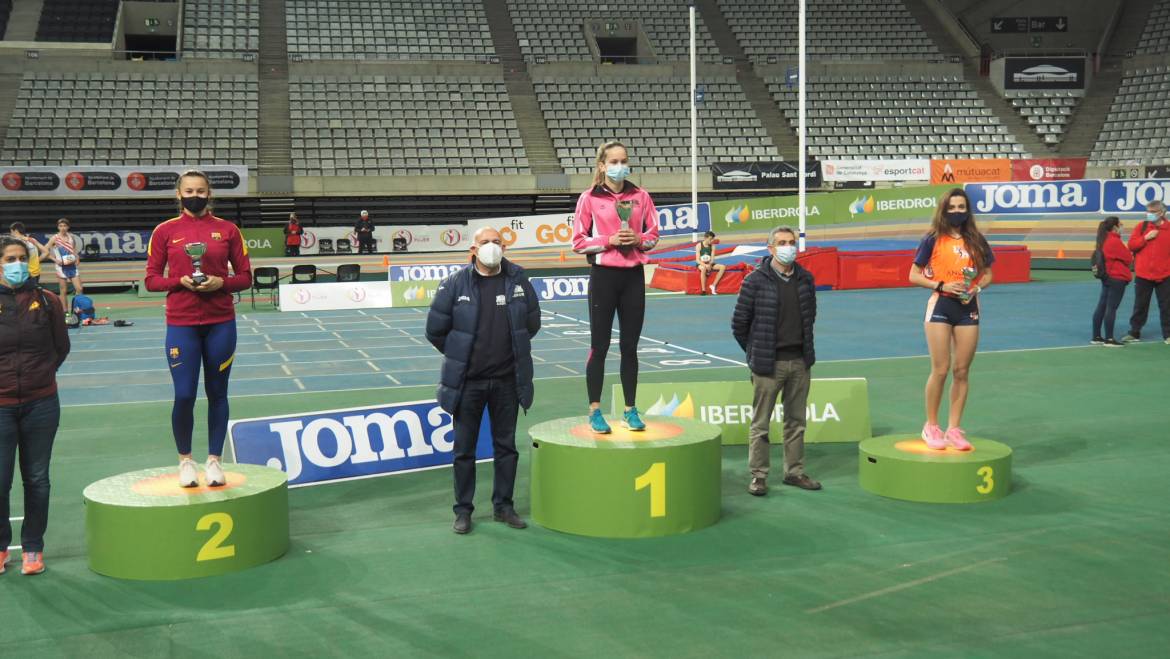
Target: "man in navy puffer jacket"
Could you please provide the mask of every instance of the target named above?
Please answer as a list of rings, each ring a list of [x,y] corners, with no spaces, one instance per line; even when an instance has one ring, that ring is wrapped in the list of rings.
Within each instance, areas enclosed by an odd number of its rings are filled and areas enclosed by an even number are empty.
[[[498,231],[485,227],[476,232],[471,249],[472,263],[441,282],[430,309],[426,326],[426,338],[444,355],[437,394],[439,405],[452,416],[454,430],[455,532],[462,534],[470,532],[476,472],[476,443],[485,406],[489,413],[493,442],[494,464],[493,496],[494,519],[517,529],[527,525],[515,512],[512,499],[518,460],[515,437],[518,408],[529,409],[534,398],[531,338],[540,330],[540,309],[536,293],[521,267],[503,259],[503,246]]]

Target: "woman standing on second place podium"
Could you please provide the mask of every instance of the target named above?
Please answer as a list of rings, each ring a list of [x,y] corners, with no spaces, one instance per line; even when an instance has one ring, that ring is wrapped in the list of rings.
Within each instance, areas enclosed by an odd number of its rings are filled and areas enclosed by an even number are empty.
[[[197,468],[192,456],[192,438],[196,392],[201,364],[208,403],[208,456],[205,475],[209,487],[227,484],[219,459],[225,442],[229,414],[228,385],[237,339],[233,293],[251,288],[250,262],[243,236],[234,223],[213,216],[210,209],[211,185],[204,173],[189,169],[179,177],[176,194],[181,208],[180,216],[162,223],[153,232],[149,246],[145,280],[148,291],[167,291],[166,309],[167,329],[165,350],[175,390],[175,399],[172,414],[172,428],[180,459],[179,478],[181,487],[195,487],[199,485]],[[196,243],[205,245],[200,269],[207,279],[199,284],[193,278],[195,270],[187,247]]]
[[[612,432],[600,409],[606,355],[611,343],[613,319],[616,310],[620,326],[621,379],[625,405],[623,426],[633,431],[643,431],[645,427],[635,406],[638,372],[637,348],[645,315],[645,295],[644,264],[649,261],[647,254],[658,242],[657,213],[649,193],[627,180],[630,172],[627,150],[619,141],[603,143],[598,149],[592,187],[580,195],[574,218],[572,244],[575,252],[586,255],[591,266],[589,292],[591,347],[587,358],[586,379],[590,408],[589,420],[593,432],[603,434]]]

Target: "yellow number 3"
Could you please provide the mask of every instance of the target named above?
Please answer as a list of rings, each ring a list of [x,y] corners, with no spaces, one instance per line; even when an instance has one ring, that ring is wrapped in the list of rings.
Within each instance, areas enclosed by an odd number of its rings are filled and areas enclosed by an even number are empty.
[[[990,494],[994,488],[993,469],[989,466],[983,466],[977,471],[977,475],[981,476],[984,482],[976,487],[976,491],[981,494]]]
[[[197,562],[216,560],[235,556],[236,550],[235,545],[223,545],[224,541],[229,537],[234,527],[234,521],[230,515],[226,513],[219,512],[205,515],[198,520],[196,527],[196,531],[210,531],[213,525],[219,528],[202,547],[197,556]]]

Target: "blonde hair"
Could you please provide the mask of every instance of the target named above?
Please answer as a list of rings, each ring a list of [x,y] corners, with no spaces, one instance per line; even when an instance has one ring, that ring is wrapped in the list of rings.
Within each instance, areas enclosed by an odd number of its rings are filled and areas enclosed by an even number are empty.
[[[603,184],[606,176],[604,171],[598,169],[596,165],[600,165],[605,162],[608,150],[612,148],[619,147],[625,149],[626,147],[622,142],[615,140],[611,140],[600,145],[597,150],[596,161],[593,176],[592,186],[596,187]]]

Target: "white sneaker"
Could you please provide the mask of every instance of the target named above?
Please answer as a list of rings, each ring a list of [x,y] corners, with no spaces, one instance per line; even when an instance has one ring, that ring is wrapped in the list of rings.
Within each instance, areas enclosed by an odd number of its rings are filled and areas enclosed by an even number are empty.
[[[208,485],[212,487],[222,486],[226,484],[226,478],[219,460],[209,458],[206,463],[205,468],[205,473]]]
[[[179,468],[179,483],[180,487],[189,488],[198,486],[198,475],[196,463],[190,458],[185,458],[181,460]]]
[[[716,290],[716,286],[712,285],[710,288],[711,295],[718,295],[718,294]]]

